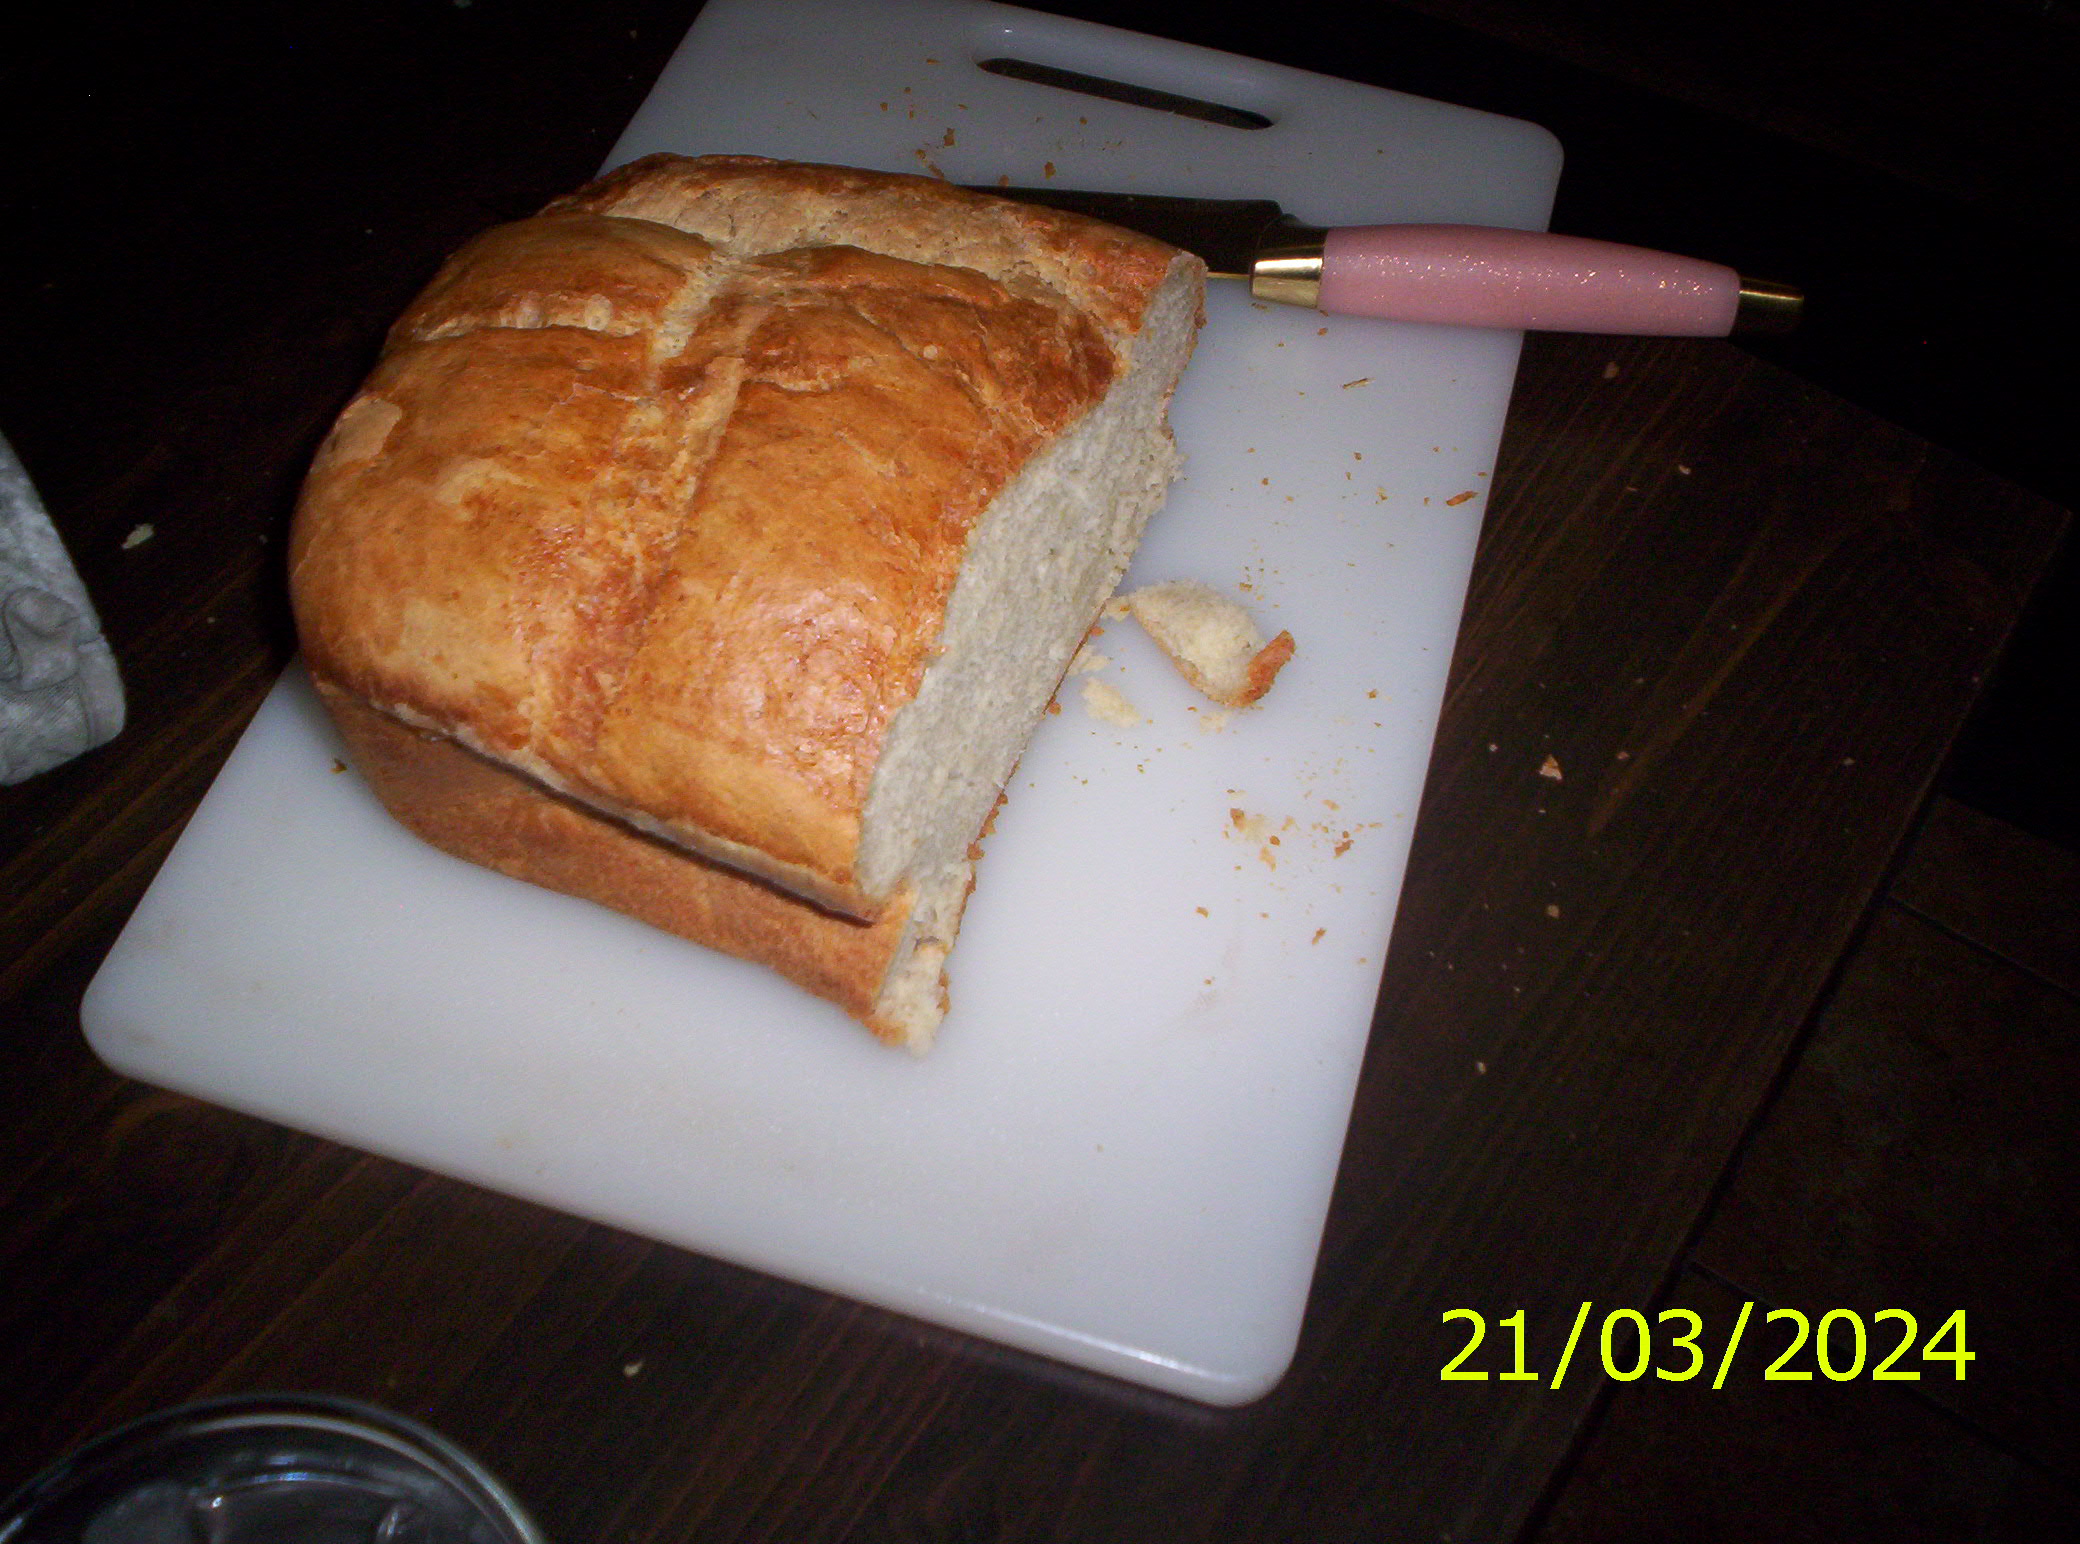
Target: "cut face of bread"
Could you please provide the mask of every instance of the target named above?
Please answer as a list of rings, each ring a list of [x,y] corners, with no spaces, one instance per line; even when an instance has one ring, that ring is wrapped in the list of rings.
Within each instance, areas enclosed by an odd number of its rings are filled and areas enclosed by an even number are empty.
[[[1294,652],[1294,639],[1286,630],[1267,642],[1245,608],[1198,581],[1180,580],[1143,587],[1122,597],[1125,607],[1192,684],[1213,701],[1227,707],[1245,707],[1260,700]]]
[[[624,909],[687,936],[773,965],[900,1042],[927,1044],[944,1008],[943,964],[970,887],[979,834],[1075,651],[1122,573],[1177,464],[1163,416],[1199,324],[1202,266],[1139,236],[915,178],[733,157],[652,157],[464,248],[407,312],[314,463],[292,534],[292,589],[307,662],[387,800],[420,834],[473,860]],[[454,792],[482,773],[515,781],[496,832]],[[862,929],[873,949],[834,948],[829,927]],[[842,986],[809,953],[847,959]],[[673,874],[699,901],[658,899]],[[649,842],[667,862],[639,862],[629,841]],[[363,713],[412,732],[388,738]]]
[[[1159,503],[1178,466],[1174,446],[1162,426],[1167,386],[1191,341],[1197,302],[1190,285],[1178,284],[1159,294],[1136,345],[1137,362],[1103,402],[1030,462],[978,520],[939,635],[940,654],[927,669],[915,699],[895,716],[870,788],[860,864],[863,885],[884,892],[907,874],[928,874],[962,861],[1067,669],[1133,554],[1148,513]]]

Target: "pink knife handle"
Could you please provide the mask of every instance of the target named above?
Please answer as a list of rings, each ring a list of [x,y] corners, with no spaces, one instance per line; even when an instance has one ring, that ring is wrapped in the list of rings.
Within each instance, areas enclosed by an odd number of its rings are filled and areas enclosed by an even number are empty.
[[[1319,308],[1325,312],[1467,326],[1636,335],[1725,336],[1733,326],[1742,280],[1728,267],[1636,247],[1547,233],[1467,225],[1386,225],[1332,228],[1325,242]]]

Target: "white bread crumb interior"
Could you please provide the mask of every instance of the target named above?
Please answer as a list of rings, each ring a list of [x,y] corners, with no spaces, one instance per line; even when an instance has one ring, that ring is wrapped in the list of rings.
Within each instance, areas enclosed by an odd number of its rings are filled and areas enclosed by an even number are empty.
[[[860,874],[869,890],[911,890],[916,897],[901,945],[885,978],[877,1009],[918,1051],[929,1045],[943,1012],[942,972],[973,877],[972,845],[1102,608],[1120,581],[1148,519],[1177,473],[1180,459],[1164,419],[1170,390],[1194,344],[1200,291],[1194,271],[1180,263],[1165,284],[1133,344],[1123,379],[1073,428],[1033,460],[979,519],[947,609],[940,650],[913,700],[895,716],[870,786],[860,845]]]

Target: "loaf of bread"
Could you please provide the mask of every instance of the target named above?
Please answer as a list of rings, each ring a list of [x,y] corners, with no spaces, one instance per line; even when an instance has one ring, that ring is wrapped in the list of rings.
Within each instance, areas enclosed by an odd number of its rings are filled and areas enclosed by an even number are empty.
[[[687,938],[772,966],[897,1042],[924,1049],[946,1008],[944,965],[971,885],[981,832],[1064,671],[1117,582],[1177,466],[1164,416],[1200,320],[1204,270],[1196,259],[1128,232],[919,178],[734,156],[641,160],[463,248],[410,307],[315,458],[293,525],[291,588],[307,666],[373,788],[403,823],[458,856],[625,911]]]

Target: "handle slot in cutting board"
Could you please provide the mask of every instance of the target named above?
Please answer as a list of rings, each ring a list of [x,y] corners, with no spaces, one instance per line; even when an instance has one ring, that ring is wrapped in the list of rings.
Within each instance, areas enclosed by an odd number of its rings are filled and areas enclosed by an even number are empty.
[[[1237,129],[1258,130],[1272,126],[1272,119],[1249,110],[1057,67],[1026,59],[1000,56],[980,61],[978,68],[996,75],[1178,115]]]
[[[1072,696],[1044,723],[1008,792],[953,964],[954,1011],[931,1057],[905,1058],[768,974],[449,859],[407,837],[333,761],[339,749],[295,670],[271,694],[91,987],[82,1016],[96,1051],[134,1076],[683,1246],[1203,1401],[1236,1404],[1272,1386],[1293,1354],[1363,1049],[1516,357],[1514,336],[1344,321],[1260,308],[1221,288],[1172,416],[1188,469],[1148,536],[1129,582],[1189,576],[1247,592],[1265,625],[1292,629],[1300,651],[1263,707],[1217,723],[1130,626],[1107,631],[1108,675],[1146,716],[1131,730],[1095,721]],[[1557,147],[1531,125],[1109,30],[965,0],[711,0],[614,153],[738,151],[1011,181],[1188,194],[1281,196],[1316,220],[1450,219],[1540,226],[1558,176]],[[973,65],[1010,54],[1252,108],[1277,121],[1253,133],[995,77]]]

